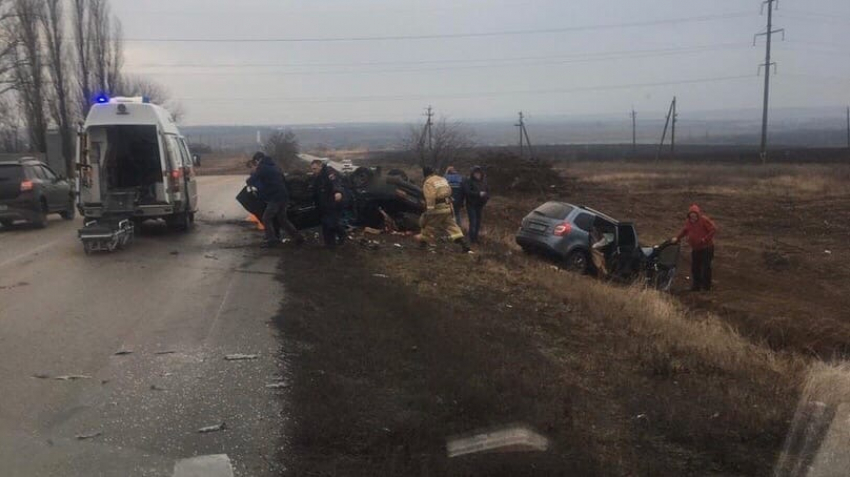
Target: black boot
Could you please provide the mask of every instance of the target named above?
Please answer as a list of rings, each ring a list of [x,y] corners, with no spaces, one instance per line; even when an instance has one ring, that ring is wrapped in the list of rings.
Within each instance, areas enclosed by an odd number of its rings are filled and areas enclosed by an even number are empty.
[[[468,254],[473,252],[472,251],[464,238],[460,238],[454,241],[458,244],[460,245],[462,249],[462,253]]]

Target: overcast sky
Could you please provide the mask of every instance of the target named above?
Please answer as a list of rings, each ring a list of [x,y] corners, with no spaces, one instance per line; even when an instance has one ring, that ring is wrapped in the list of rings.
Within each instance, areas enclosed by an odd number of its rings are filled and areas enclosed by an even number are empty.
[[[418,120],[428,103],[443,115],[463,119],[514,119],[520,109],[532,118],[556,115],[627,114],[632,105],[645,117],[663,115],[672,96],[678,95],[680,112],[761,107],[762,81],[755,75],[764,55],[763,42],[753,48],[753,34],[765,29],[758,0],[428,0],[134,0],[112,0],[113,9],[123,22],[126,39],[126,71],[148,75],[165,85],[186,106],[186,124],[289,124],[380,121],[405,122]],[[779,73],[774,82],[772,107],[843,107],[850,99],[850,3],[845,0],[783,0],[775,16],[775,27],[787,29],[787,41],[776,43],[775,54]],[[204,40],[340,40],[336,41],[222,42],[144,41],[157,39]],[[433,36],[424,40],[398,37]]]

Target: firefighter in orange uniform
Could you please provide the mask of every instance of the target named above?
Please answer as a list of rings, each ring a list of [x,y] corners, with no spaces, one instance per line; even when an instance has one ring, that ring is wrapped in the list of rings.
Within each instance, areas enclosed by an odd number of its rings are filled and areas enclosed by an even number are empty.
[[[426,205],[426,210],[420,218],[420,234],[415,237],[423,247],[434,245],[438,235],[446,235],[454,242],[461,246],[463,253],[472,253],[464,238],[463,232],[456,222],[454,217],[452,201],[452,189],[446,179],[436,174],[432,168],[427,166],[422,169],[425,180],[423,189]]]

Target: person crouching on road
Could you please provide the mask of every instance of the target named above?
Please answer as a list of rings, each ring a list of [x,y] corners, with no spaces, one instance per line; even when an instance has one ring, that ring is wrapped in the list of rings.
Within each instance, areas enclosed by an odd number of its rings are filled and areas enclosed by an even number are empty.
[[[463,187],[464,177],[456,171],[456,170],[453,166],[449,166],[446,170],[445,178],[451,187],[452,191],[452,202],[455,220],[458,226],[462,226],[461,210],[463,209],[464,203]]]
[[[314,198],[320,214],[323,240],[326,247],[331,249],[344,242],[346,237],[346,232],[341,222],[342,218],[344,192],[339,173],[320,160],[314,160],[311,164],[311,169],[314,175]]]
[[[471,251],[464,238],[463,232],[455,221],[452,211],[452,194],[451,187],[446,179],[436,174],[432,168],[427,166],[422,169],[425,180],[423,187],[423,192],[426,203],[426,210],[420,218],[421,233],[415,237],[423,247],[434,245],[438,234],[444,234],[449,236],[450,240],[460,245],[464,253],[470,253]]]
[[[469,238],[472,243],[478,243],[480,229],[482,219],[483,209],[489,199],[489,190],[483,170],[480,166],[474,166],[471,171],[468,179],[464,181],[464,195],[469,221]]]
[[[257,189],[259,198],[267,204],[262,217],[265,234],[265,240],[261,247],[268,248],[276,246],[282,241],[276,234],[275,220],[279,223],[282,229],[295,240],[297,245],[301,245],[304,241],[303,237],[289,220],[287,214],[288,193],[283,173],[274,160],[261,152],[257,152],[252,159],[252,172],[247,181],[248,185]]]
[[[703,214],[698,205],[694,204],[690,207],[685,224],[679,234],[671,239],[671,242],[676,243],[686,236],[692,251],[692,291],[710,291],[712,284],[712,261],[714,257],[714,239],[716,232],[716,225],[709,217]]]

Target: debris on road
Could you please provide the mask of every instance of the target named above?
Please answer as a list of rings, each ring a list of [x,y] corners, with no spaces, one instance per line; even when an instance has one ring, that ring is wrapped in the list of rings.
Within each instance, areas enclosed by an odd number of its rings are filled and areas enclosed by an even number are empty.
[[[366,234],[375,235],[379,235],[383,233],[383,231],[375,228],[369,227],[365,227],[362,231]]]
[[[278,382],[274,383],[270,383],[265,385],[265,388],[274,389],[280,389],[285,388],[289,386],[287,383],[283,382]]]
[[[259,355],[255,354],[245,354],[237,353],[235,354],[229,354],[224,357],[224,359],[230,361],[249,360],[253,360],[258,359]]]
[[[399,243],[394,243],[394,247],[400,249],[404,247]]]
[[[159,351],[154,353],[155,355],[159,355],[174,354],[177,352],[173,350],[166,350],[164,351]]]
[[[197,432],[200,433],[209,433],[222,431],[226,429],[226,425],[224,421],[219,424],[200,428]]]
[[[180,252],[176,250],[170,252],[170,255],[179,255]]]
[[[76,435],[76,439],[81,440],[85,440],[92,439],[98,437],[102,435],[102,432],[98,431],[93,433]]]
[[[153,384],[150,386],[150,390],[157,391],[165,391],[168,389],[159,386],[155,384]]]
[[[485,452],[515,452],[546,451],[549,446],[548,439],[522,425],[508,428],[480,433],[467,437],[451,438],[447,440],[447,450],[449,458],[470,454]]]
[[[51,379],[65,381],[77,380],[86,379],[91,379],[91,376],[85,375],[62,375],[54,377],[46,374],[35,374],[31,377],[38,379]]]
[[[134,352],[131,350],[126,350],[122,349],[114,353],[115,356],[119,356],[132,354]]]
[[[368,250],[374,251],[379,249],[380,247],[380,242],[374,240],[370,240],[365,238],[362,238],[359,243],[360,245]]]
[[[373,273],[373,277],[387,279],[390,277],[388,275],[379,273],[375,273],[374,275]]]

